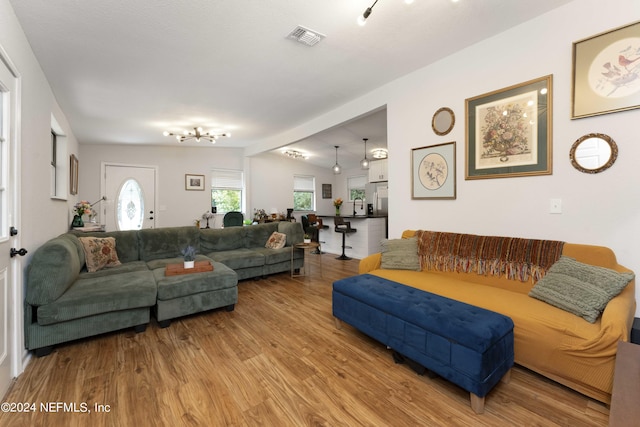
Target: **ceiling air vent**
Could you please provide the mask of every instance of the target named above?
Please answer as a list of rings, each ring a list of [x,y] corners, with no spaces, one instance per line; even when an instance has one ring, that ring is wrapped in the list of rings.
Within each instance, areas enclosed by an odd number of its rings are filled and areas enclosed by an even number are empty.
[[[286,37],[297,41],[308,46],[313,46],[326,37],[325,35],[301,26],[298,26]]]

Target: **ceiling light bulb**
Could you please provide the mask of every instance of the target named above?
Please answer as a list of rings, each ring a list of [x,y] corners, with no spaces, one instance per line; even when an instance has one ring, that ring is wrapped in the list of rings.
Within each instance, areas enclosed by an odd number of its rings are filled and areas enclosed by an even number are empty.
[[[405,3],[407,4],[411,4],[415,1],[413,0],[405,0]]]
[[[165,136],[169,136],[170,135],[168,131],[164,131],[163,134]]]
[[[368,7],[363,14],[358,17],[357,21],[358,25],[363,26],[366,24],[366,20],[370,15],[372,11],[372,7]]]

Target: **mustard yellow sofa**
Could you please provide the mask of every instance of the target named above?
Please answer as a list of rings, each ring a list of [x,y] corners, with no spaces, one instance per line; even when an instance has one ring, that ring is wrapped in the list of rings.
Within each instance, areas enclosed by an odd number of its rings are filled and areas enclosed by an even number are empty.
[[[618,341],[629,341],[636,306],[635,295],[635,283],[632,279],[621,293],[609,301],[601,316],[594,323],[527,295],[535,284],[533,279],[524,282],[507,278],[504,274],[500,276],[484,275],[472,272],[441,271],[423,268],[419,271],[381,268],[382,254],[378,253],[360,260],[359,273],[374,275],[506,315],[514,321],[515,363],[525,367],[599,401],[610,404],[616,351]],[[614,252],[607,247],[565,243],[562,247],[562,255],[570,257],[582,263],[608,268],[620,272],[631,272],[617,263]],[[416,235],[416,230],[406,230],[401,237],[410,238]]]

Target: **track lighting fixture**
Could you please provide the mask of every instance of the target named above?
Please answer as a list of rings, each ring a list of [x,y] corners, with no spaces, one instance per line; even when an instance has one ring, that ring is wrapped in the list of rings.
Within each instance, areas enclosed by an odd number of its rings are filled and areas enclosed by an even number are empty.
[[[193,131],[185,131],[181,134],[175,134],[167,131],[163,132],[163,136],[175,136],[177,140],[181,143],[186,141],[190,139],[195,139],[198,143],[202,138],[214,144],[216,140],[220,137],[231,137],[231,133],[215,134],[208,132],[203,132],[202,127],[195,127]]]
[[[373,8],[379,0],[375,0],[373,4],[365,10],[363,14],[358,17],[357,21],[360,26],[364,26],[366,23],[367,18],[369,17],[371,13]]]
[[[369,138],[363,138],[364,144],[364,157],[360,162],[360,166],[362,170],[368,170],[369,168],[369,161],[367,158],[367,153],[366,146],[368,139]]]
[[[360,26],[364,26],[366,23],[367,18],[370,16],[375,5],[377,4],[378,0],[375,0],[373,4],[364,11],[364,13],[357,18],[357,22]],[[415,1],[413,0],[405,0],[403,1],[407,4],[411,4]],[[453,0],[454,2],[458,0]]]
[[[336,152],[336,162],[332,169],[334,174],[336,175],[341,173],[341,169],[342,169],[338,162],[338,150],[339,146],[335,146]]]

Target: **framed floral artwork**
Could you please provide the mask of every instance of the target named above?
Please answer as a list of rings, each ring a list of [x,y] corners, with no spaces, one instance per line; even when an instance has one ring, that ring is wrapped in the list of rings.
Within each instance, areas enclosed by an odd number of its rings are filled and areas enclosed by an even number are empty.
[[[412,149],[412,199],[456,199],[456,157],[455,142],[440,144]]]
[[[540,78],[474,97],[465,100],[466,126],[466,165],[465,180],[552,174],[552,75]]]
[[[204,191],[204,175],[185,174],[185,189],[189,191]]]
[[[571,118],[573,119],[627,110],[640,107],[640,21],[623,27],[617,28],[573,43],[572,113]]]

